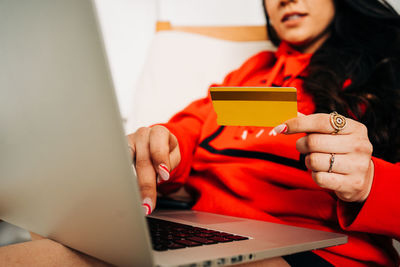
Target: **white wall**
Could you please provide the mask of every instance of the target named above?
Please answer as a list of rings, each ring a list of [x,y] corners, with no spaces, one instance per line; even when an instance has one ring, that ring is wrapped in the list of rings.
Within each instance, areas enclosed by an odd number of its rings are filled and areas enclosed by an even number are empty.
[[[400,0],[388,0],[388,1],[400,14]]]
[[[96,0],[96,3],[103,33],[111,70],[122,115],[124,118],[129,113],[133,96],[133,89],[140,72],[145,59],[146,53],[155,30],[156,12],[156,4],[155,0]]]
[[[95,0],[105,40],[105,43],[122,116],[126,119],[132,107],[133,99],[133,90],[144,62],[147,50],[154,35],[156,20],[170,20],[173,24],[194,25],[198,24],[205,25],[225,25],[246,24],[250,25],[263,24],[263,15],[260,4],[260,0],[157,0],[123,0]]]
[[[226,25],[262,25],[266,23],[262,9],[262,4],[261,0],[159,0],[159,19],[171,21],[175,25],[217,25],[221,26]]]

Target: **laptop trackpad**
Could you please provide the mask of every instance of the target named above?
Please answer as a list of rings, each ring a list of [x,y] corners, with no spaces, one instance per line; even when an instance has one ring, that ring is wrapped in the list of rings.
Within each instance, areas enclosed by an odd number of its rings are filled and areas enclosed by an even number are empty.
[[[193,223],[204,224],[214,224],[225,223],[238,222],[243,221],[243,220],[235,218],[230,218],[222,217],[217,215],[200,213],[168,213],[168,215],[162,215],[165,216],[169,216],[167,217],[188,221]]]

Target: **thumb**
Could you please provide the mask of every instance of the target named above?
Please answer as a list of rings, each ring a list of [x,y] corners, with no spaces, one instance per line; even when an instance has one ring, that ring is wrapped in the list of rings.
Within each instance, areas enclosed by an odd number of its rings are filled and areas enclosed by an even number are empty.
[[[300,117],[307,116],[305,114],[298,112],[297,111],[297,116]]]
[[[285,133],[287,130],[287,126],[284,122],[283,124],[281,124],[273,128],[269,133],[270,136],[275,136],[281,133]],[[304,114],[299,112],[297,112],[297,116],[299,117],[303,117],[307,115]]]

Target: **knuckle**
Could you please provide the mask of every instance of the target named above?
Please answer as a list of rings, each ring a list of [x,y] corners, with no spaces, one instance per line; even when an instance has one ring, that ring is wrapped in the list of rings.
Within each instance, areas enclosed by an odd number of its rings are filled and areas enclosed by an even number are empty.
[[[160,149],[158,148],[154,150],[151,153],[151,158],[154,160],[156,160],[164,157],[165,153]]]
[[[331,189],[338,192],[344,191],[343,190],[344,185],[339,181],[337,176],[335,175],[331,175],[330,177]]]
[[[353,200],[353,194],[348,192],[346,193],[342,193],[340,196],[340,197],[343,201],[350,202]]]
[[[132,144],[134,143],[135,137],[135,133],[131,133],[133,134],[130,134],[126,136],[129,143]]]
[[[307,138],[308,137],[303,137],[299,139],[296,142],[296,150],[300,152],[300,153],[307,154],[307,150],[308,148],[305,141]]]
[[[151,165],[151,161],[150,163],[149,159],[141,158],[137,158],[136,160],[136,164],[135,164],[137,168],[141,168],[146,167]]]
[[[354,144],[354,150],[356,153],[365,154],[372,154],[373,147],[368,138],[363,137],[359,137]]]
[[[306,141],[306,145],[308,149],[312,151],[316,149],[316,147],[317,149],[320,143],[320,139],[319,141],[320,138],[316,135],[314,134],[310,134],[307,139]]]
[[[313,175],[312,173],[313,178],[317,185],[320,185],[318,186],[323,187],[324,183],[323,185],[323,174],[320,172],[313,172]]]
[[[310,154],[309,154],[305,156],[305,164],[308,169],[312,169],[312,168],[310,160]]]
[[[363,153],[364,149],[362,146],[363,145],[359,142],[361,141],[356,141],[358,142],[353,143],[354,147],[354,151],[359,154],[359,153]]]
[[[366,173],[368,171],[369,167],[369,161],[365,160],[360,160],[356,166],[357,171],[361,173]]]
[[[138,183],[141,185],[139,185],[140,189],[141,192],[145,192],[154,191],[155,189],[155,187],[153,183],[147,182],[142,182],[144,181]]]
[[[316,126],[320,129],[326,129],[327,127],[331,127],[329,122],[329,124],[326,124],[328,123],[326,122],[330,120],[330,116],[329,114],[325,114],[321,113],[320,115],[319,113],[317,118],[318,118],[316,122],[317,124]],[[330,126],[327,126],[328,125]]]
[[[148,127],[140,127],[136,132],[136,133],[138,136],[142,136],[142,137],[148,134],[150,130]]]
[[[353,189],[356,192],[361,192],[363,190],[364,184],[364,180],[360,178],[357,178],[353,180],[353,185],[352,183]]]
[[[155,125],[151,128],[158,131],[163,131],[168,129],[164,126],[160,125]]]
[[[164,126],[160,125],[156,125],[152,127],[151,128],[151,134],[160,135],[162,135],[169,132],[169,130]]]
[[[300,128],[301,124],[301,118],[298,118],[288,121],[287,126],[288,124],[288,130],[296,130]]]
[[[319,154],[312,153],[308,155],[308,157],[309,163],[311,168],[314,169],[318,166],[320,161],[318,155]]]
[[[360,123],[358,125],[358,132],[363,135],[367,136],[368,134],[368,129],[364,124]]]
[[[165,153],[165,148],[164,151],[161,147],[157,146],[158,147],[152,148],[151,153],[152,158],[157,157],[162,157]]]
[[[373,147],[372,143],[368,140],[367,140],[365,145],[366,149],[366,151],[370,156],[373,152]]]

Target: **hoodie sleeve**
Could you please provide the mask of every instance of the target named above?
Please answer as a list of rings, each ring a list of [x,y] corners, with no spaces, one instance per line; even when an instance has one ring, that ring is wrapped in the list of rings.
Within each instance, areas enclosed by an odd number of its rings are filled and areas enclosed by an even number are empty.
[[[374,169],[375,172],[371,191],[365,202],[361,204],[355,203],[347,203],[338,199],[337,211],[339,222],[342,228],[349,231],[357,231],[366,232],[390,236],[396,239],[400,240],[400,199],[399,195],[400,191],[400,163],[393,164],[377,158],[373,157]]]

